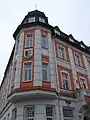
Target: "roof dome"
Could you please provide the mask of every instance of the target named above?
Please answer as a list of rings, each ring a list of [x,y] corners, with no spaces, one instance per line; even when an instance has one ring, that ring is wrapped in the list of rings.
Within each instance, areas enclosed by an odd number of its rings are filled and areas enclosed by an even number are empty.
[[[38,15],[39,16],[46,17],[44,13],[40,11],[36,10],[29,12],[28,15],[33,16],[37,16]]]
[[[41,22],[47,24],[48,24],[48,19],[43,12],[36,10],[29,12],[28,13],[23,20],[21,24],[25,24],[33,22]]]

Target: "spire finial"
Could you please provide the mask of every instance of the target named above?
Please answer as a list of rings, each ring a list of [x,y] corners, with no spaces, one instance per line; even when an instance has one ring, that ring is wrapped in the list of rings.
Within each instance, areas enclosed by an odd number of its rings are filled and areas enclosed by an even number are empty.
[[[35,4],[35,8],[37,11],[37,4]]]

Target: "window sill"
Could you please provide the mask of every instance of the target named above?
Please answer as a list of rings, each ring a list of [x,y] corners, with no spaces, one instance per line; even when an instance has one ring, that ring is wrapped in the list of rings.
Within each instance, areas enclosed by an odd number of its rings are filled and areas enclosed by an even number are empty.
[[[21,81],[24,83],[32,82],[32,80],[23,81],[25,80]]]
[[[58,60],[64,63],[69,64],[71,63],[67,60],[63,59],[62,59],[58,57],[57,56],[57,60]]]
[[[34,47],[32,46],[30,47],[25,47],[25,49],[29,49]]]
[[[44,80],[41,81],[43,82],[50,83],[50,81]]]
[[[75,64],[75,65],[77,68],[85,70],[85,67]]]
[[[57,58],[63,61],[70,62],[68,60],[61,58],[57,56]]]
[[[48,50],[48,47],[42,47],[40,48]]]

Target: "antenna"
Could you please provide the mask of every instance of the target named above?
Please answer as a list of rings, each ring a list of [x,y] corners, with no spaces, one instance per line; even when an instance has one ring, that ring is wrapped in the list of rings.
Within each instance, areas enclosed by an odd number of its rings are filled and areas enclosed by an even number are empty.
[[[37,11],[37,4],[35,4],[35,8]]]

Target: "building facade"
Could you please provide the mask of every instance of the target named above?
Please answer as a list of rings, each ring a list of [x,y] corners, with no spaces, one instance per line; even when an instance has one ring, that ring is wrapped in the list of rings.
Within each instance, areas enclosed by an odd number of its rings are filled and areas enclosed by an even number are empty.
[[[0,88],[0,120],[89,120],[90,118],[90,47],[86,46],[82,41],[80,42],[74,39],[73,35],[68,35],[61,31],[58,26],[53,27],[48,23],[48,19],[43,12],[36,10],[28,13],[25,17],[21,23],[17,28],[13,35],[15,42],[9,61],[6,68],[2,82]]]

